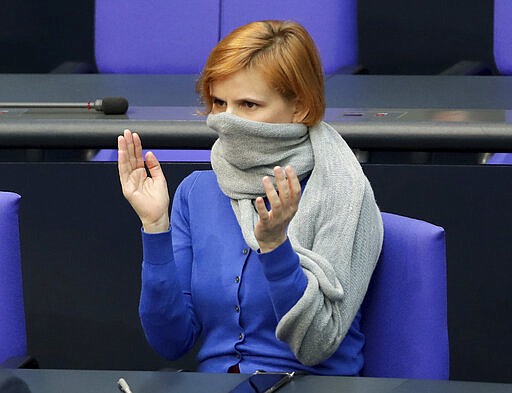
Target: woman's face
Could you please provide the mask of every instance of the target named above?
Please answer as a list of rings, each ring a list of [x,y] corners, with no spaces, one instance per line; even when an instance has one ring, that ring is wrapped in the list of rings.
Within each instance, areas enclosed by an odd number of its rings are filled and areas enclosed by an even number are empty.
[[[211,86],[211,93],[213,105],[211,113],[216,114],[223,112],[227,112],[249,120],[271,123],[291,123],[297,121],[297,111],[296,100],[289,100],[284,98],[274,89],[269,86],[265,80],[261,71],[254,69],[251,70],[243,69],[228,77],[220,80],[214,81]]]

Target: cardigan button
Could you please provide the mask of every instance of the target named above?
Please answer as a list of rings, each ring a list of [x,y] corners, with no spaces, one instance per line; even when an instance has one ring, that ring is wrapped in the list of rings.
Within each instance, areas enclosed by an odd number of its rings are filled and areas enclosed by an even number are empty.
[[[240,308],[237,304],[235,307],[235,311],[238,313],[240,310]]]
[[[240,282],[240,277],[238,276],[235,277],[235,282],[238,283]]]
[[[242,251],[243,254],[246,255],[248,254],[249,250],[246,248],[245,247]]]

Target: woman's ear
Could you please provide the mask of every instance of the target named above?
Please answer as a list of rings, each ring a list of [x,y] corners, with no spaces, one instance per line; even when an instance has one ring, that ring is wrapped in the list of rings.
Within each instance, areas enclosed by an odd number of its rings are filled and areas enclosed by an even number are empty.
[[[304,105],[300,99],[296,99],[295,102],[295,109],[293,115],[292,122],[295,123],[302,123],[304,120],[308,112]]]

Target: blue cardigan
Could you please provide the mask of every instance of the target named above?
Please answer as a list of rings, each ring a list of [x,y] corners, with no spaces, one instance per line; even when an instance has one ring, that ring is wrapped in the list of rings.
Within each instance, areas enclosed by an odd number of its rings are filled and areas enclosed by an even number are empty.
[[[171,217],[171,231],[158,234],[149,234],[142,232],[143,246],[142,287],[139,312],[145,334],[153,349],[167,359],[177,359],[193,347],[198,339],[202,342],[198,356],[200,372],[226,372],[230,366],[238,364],[242,373],[251,373],[257,370],[274,371],[289,371],[294,370],[327,375],[357,375],[363,364],[362,348],[365,340],[359,328],[360,313],[358,313],[340,347],[329,359],[313,367],[305,366],[296,359],[288,345],[275,337],[275,329],[279,320],[301,297],[307,283],[306,278],[299,264],[299,259],[288,241],[270,253],[259,254],[250,249],[245,242],[228,198],[221,192],[213,171],[192,172],[179,186],[174,196]]]

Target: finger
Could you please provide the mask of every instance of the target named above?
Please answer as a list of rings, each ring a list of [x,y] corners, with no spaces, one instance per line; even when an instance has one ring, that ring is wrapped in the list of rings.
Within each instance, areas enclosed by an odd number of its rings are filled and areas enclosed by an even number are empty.
[[[269,213],[265,205],[264,199],[262,197],[258,197],[255,201],[255,206],[260,219],[261,223],[265,225],[268,225],[269,219]]]
[[[118,169],[120,177],[121,183],[125,185],[134,169],[130,158],[129,147],[128,147],[130,139],[131,141],[132,135],[129,130],[125,130],[124,135],[118,137]]]
[[[127,150],[127,143],[124,137],[120,135],[117,140],[118,144],[118,170],[121,182],[123,185],[131,170],[131,166],[129,160]]]
[[[280,166],[276,166],[274,169],[274,175],[276,179],[276,183],[278,190],[280,199],[283,205],[283,206],[287,206],[289,203],[290,194],[289,189],[288,182],[286,178],[284,170]]]
[[[153,152],[147,152],[146,155],[146,164],[150,174],[153,179],[156,180],[160,178],[165,178],[159,162]]]
[[[288,165],[285,169],[286,174],[289,188],[290,192],[290,205],[297,207],[299,203],[301,196],[302,189],[297,175],[293,167]]]
[[[127,156],[129,161],[132,168],[132,169],[136,169],[137,167],[137,161],[135,157],[135,148],[134,144],[133,135],[131,131],[127,129],[125,130],[124,131],[124,137],[126,141],[127,149]]]
[[[142,143],[140,137],[137,133],[132,133],[133,137],[134,155],[135,156],[136,168],[140,168],[144,167],[144,160],[142,154]]]
[[[281,201],[276,191],[272,182],[268,176],[265,176],[262,180],[266,195],[270,204],[271,210],[275,213],[277,214],[281,210],[282,204],[281,206]]]

